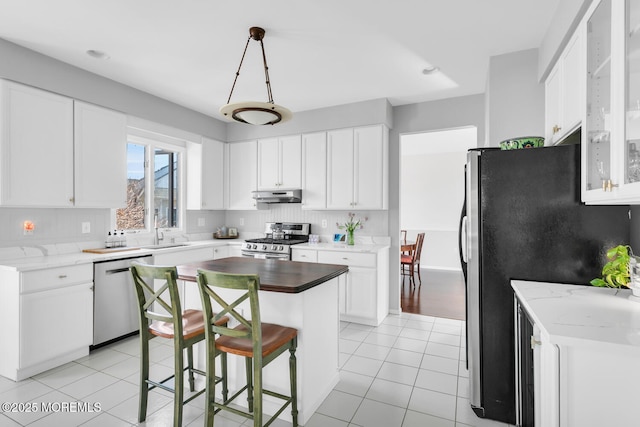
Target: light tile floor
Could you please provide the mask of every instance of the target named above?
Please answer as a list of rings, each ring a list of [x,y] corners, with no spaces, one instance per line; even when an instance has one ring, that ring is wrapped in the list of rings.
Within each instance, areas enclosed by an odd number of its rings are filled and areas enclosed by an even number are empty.
[[[508,426],[502,423],[477,418],[470,408],[468,400],[468,373],[465,362],[464,321],[409,314],[389,315],[378,328],[350,323],[341,323],[340,344],[341,380],[307,423],[307,427],[421,427]],[[100,410],[64,411],[54,406],[42,413],[43,404],[32,405],[38,412],[8,412],[0,410],[0,427],[28,426],[32,427],[83,426],[90,427],[107,426],[111,427],[137,425],[139,351],[137,336],[95,351],[84,358],[17,383],[0,377],[0,403],[83,402],[100,404]],[[173,413],[171,393],[153,390],[150,398],[146,426],[171,426]],[[172,349],[168,340],[153,340],[151,375],[171,375],[173,363]],[[201,426],[204,419],[204,395],[185,405],[183,420],[184,426]],[[226,413],[216,417],[216,427],[234,427],[251,425],[251,421]],[[273,427],[291,426],[290,422],[278,420]]]

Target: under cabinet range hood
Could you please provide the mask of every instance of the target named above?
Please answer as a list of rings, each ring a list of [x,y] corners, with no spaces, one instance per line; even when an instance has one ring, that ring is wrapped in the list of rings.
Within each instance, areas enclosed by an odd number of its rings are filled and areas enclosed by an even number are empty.
[[[273,204],[276,203],[301,203],[301,197],[302,189],[295,189],[293,190],[274,190],[252,191],[252,197],[259,203]]]

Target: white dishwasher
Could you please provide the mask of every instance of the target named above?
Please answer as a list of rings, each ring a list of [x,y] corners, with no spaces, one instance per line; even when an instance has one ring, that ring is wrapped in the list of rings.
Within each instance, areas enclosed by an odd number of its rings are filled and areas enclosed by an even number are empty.
[[[94,311],[93,348],[100,346],[137,333],[139,329],[138,305],[133,282],[129,268],[132,261],[139,261],[150,264],[152,256],[148,256],[104,261],[94,263]]]

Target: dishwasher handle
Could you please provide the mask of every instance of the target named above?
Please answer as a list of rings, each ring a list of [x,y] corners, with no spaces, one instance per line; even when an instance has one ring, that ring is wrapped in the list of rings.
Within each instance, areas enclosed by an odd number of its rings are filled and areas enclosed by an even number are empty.
[[[105,271],[105,274],[108,275],[116,274],[125,272],[129,272],[129,267],[124,267],[122,268],[110,269]]]

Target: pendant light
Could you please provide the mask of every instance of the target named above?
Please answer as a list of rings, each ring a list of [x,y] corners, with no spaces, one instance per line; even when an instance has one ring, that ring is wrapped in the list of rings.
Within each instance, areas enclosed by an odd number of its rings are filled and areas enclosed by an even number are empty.
[[[251,27],[249,30],[249,35],[230,93],[227,104],[220,108],[220,112],[226,117],[242,123],[257,125],[271,125],[284,122],[291,119],[292,115],[291,111],[274,103],[272,93],[263,41],[265,30],[259,27]],[[230,103],[231,97],[236,84],[249,43],[251,39],[259,41],[261,46],[268,98],[268,102],[249,101],[245,102]]]

